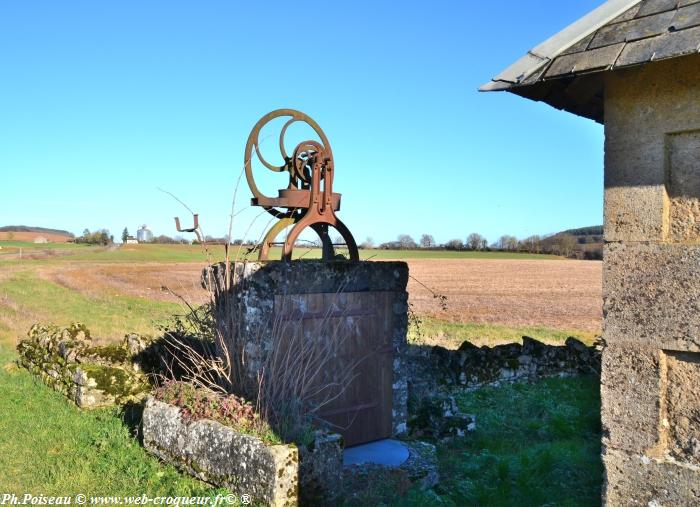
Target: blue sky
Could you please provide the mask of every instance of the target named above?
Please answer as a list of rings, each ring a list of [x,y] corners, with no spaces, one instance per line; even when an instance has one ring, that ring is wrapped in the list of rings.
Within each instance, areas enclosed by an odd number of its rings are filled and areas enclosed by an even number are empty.
[[[226,232],[234,184],[242,166],[244,145],[254,123],[266,112],[283,106],[302,110],[317,120],[329,138],[335,157],[335,188],[344,195],[340,215],[360,243],[369,235],[377,242],[393,239],[400,233],[431,233],[440,242],[480,232],[493,241],[506,232],[519,237],[602,223],[603,132],[601,125],[507,93],[477,93],[477,88],[532,47],[599,5],[602,0],[473,2],[469,1],[372,2],[312,2],[162,1],[29,1],[0,3],[0,225],[21,224],[60,228],[79,233],[84,229],[108,228],[117,237],[125,225],[133,232],[144,222],[157,234],[175,234],[172,217],[188,213],[159,187],[174,193],[201,215],[205,234],[222,235]],[[233,237],[241,237],[258,211],[246,210],[236,218]],[[238,193],[237,209],[244,208],[250,194],[244,183]],[[249,234],[256,237],[268,219],[259,218]]]

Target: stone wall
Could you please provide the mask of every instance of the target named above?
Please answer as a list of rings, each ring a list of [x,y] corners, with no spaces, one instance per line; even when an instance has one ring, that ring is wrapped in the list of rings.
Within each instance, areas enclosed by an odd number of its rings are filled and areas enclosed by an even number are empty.
[[[587,374],[600,375],[602,342],[590,347],[570,336],[563,346],[549,345],[523,336],[523,344],[513,343],[490,347],[486,346],[478,347],[466,341],[456,351],[437,346],[409,346],[407,357],[409,383],[409,433],[416,437],[426,436],[441,439],[464,436],[475,428],[477,416],[460,412],[452,394],[452,389],[456,387],[475,389],[486,386],[496,386],[506,383],[529,381],[555,376],[561,377]]]
[[[304,296],[315,295],[341,295],[383,294],[390,298],[385,315],[381,316],[380,321],[387,329],[388,336],[382,336],[390,345],[392,357],[392,433],[396,436],[406,433],[407,409],[407,380],[404,362],[408,321],[407,292],[408,268],[405,262],[329,262],[309,260],[290,262],[243,262],[230,265],[230,276],[233,281],[232,286],[227,292],[224,281],[228,271],[224,262],[203,270],[202,285],[209,288],[215,293],[215,310],[217,322],[224,336],[228,351],[242,348],[245,359],[243,366],[247,378],[253,389],[278,336],[280,325],[278,321],[280,308],[288,296],[297,297],[296,304],[300,319],[305,319],[314,312],[306,308]],[[348,315],[347,325],[354,326],[357,319]],[[359,358],[347,358],[349,365]],[[341,309],[338,317],[343,317]]]
[[[65,328],[59,328],[53,325],[35,324],[28,333],[28,338],[19,342],[17,348],[19,356],[18,363],[40,378],[45,383],[65,395],[82,408],[90,408],[123,404],[143,399],[151,388],[139,362],[139,355],[150,342],[135,334],[128,334],[121,343],[107,346],[96,346],[92,341],[89,330],[83,325],[77,323]]]
[[[691,56],[608,74],[605,85],[605,240],[603,293],[605,318],[603,336],[607,344],[603,354],[602,387],[603,458],[606,471],[605,502],[610,505],[700,505],[700,400],[695,393],[700,382],[700,225],[700,56]]]
[[[236,431],[215,421],[207,420],[184,421],[179,408],[149,397],[144,408],[142,423],[143,442],[146,449],[165,461],[170,463],[198,478],[218,486],[225,487],[240,495],[247,494],[254,501],[273,506],[297,506],[300,501],[300,484],[304,502],[330,502],[342,488],[342,451],[340,436],[317,433],[313,442],[306,447],[300,448],[293,444],[267,444],[257,437]]]
[[[524,335],[522,344],[512,343],[491,347],[487,346],[477,347],[466,340],[456,351],[437,346],[411,346],[408,353],[409,363],[409,378],[410,392],[412,396],[423,396],[439,390],[444,387],[458,386],[470,389],[507,382],[530,381],[553,376],[570,376],[582,374],[599,374],[601,366],[601,354],[602,344],[588,346],[573,337],[568,338],[563,346],[545,344]]]

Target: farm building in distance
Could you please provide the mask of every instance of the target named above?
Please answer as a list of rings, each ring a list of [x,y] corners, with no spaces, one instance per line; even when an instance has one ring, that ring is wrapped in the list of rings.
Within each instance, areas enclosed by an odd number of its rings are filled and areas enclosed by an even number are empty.
[[[8,226],[0,227],[0,241],[17,241],[37,243],[51,243],[49,242],[60,243],[71,242],[75,239],[74,235],[67,231],[40,227],[21,226]]]

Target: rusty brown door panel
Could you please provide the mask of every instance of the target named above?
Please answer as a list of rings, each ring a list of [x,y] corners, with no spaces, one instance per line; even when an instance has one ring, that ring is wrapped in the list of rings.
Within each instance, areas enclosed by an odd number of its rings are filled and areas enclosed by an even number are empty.
[[[392,414],[393,352],[390,322],[391,323],[393,292],[367,292],[363,293],[334,293],[291,295],[278,295],[275,300],[275,317],[283,342],[296,349],[291,354],[309,354],[307,347],[331,347],[332,351],[320,372],[311,368],[306,373],[312,380],[311,384],[323,391],[314,401],[327,401],[318,413],[337,431],[343,435],[346,446],[390,437],[392,429]],[[340,383],[345,383],[344,389],[334,387]]]

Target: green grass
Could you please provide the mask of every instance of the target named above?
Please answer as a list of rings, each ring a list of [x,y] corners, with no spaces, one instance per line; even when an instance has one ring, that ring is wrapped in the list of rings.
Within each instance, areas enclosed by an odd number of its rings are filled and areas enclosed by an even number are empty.
[[[483,507],[576,507],[599,506],[603,471],[600,456],[600,404],[598,379],[593,377],[561,379],[553,378],[529,384],[515,384],[469,392],[455,390],[458,405],[464,412],[476,415],[476,429],[465,437],[436,443],[440,481],[433,491],[423,491],[390,474],[368,478],[366,488],[355,498],[346,502],[348,506],[375,505],[379,504],[395,507],[419,507],[431,505],[450,507],[474,506]],[[405,490],[405,496],[397,497],[396,490]]]
[[[0,492],[21,494],[68,495],[79,493],[90,495],[117,495],[210,496],[218,493],[212,487],[180,473],[172,467],[162,464],[143,449],[124,421],[124,414],[116,409],[104,409],[83,413],[63,396],[51,390],[25,372],[7,364],[15,354],[0,344],[0,482]]]
[[[208,247],[208,254],[201,245],[172,245],[152,244],[124,245],[112,250],[101,247],[63,243],[35,244],[26,242],[0,241],[0,245],[10,253],[20,246],[29,250],[49,250],[53,249],[64,250],[71,253],[65,259],[85,261],[126,262],[207,262],[210,257],[214,262],[224,260],[224,246],[214,245]],[[371,249],[360,251],[360,258],[378,260],[393,259],[470,259],[531,260],[560,259],[556,256],[539,254],[496,252],[483,252],[432,250],[388,250]],[[300,248],[294,250],[295,258],[312,259],[321,258],[321,251],[317,249]],[[271,248],[270,259],[279,259],[281,255],[281,248]],[[238,252],[238,246],[232,246],[230,258],[235,258]],[[237,257],[242,260],[245,258],[246,248],[242,247]],[[248,256],[249,261],[257,259],[257,252]]]
[[[561,259],[561,257],[551,255],[510,252],[465,251],[431,250],[385,250],[373,249],[371,250],[361,250],[360,255],[362,259],[372,258],[373,259],[470,259],[533,260]]]
[[[592,344],[595,339],[595,333],[576,330],[562,330],[539,326],[510,327],[496,324],[464,323],[459,323],[428,317],[420,317],[420,324],[412,323],[409,329],[409,342],[418,344],[422,343],[439,344],[448,348],[456,348],[466,340],[478,346],[485,345],[491,346],[506,343],[521,342],[522,336],[528,336],[543,342],[554,344],[563,344],[568,337],[573,336],[588,344]]]
[[[175,313],[181,313],[181,307],[174,303],[164,302],[129,296],[120,296],[93,298],[57,284],[41,279],[30,270],[13,273],[7,280],[0,282],[0,320],[7,322],[30,318],[34,321],[44,320],[52,322],[60,326],[66,326],[75,321],[84,322],[95,336],[114,338],[129,332],[150,333],[155,330],[155,323],[162,322]],[[8,325],[4,331],[0,327],[0,343],[12,342],[7,335]]]
[[[599,505],[602,468],[600,461],[600,431],[598,381],[591,377],[550,379],[531,384],[517,384],[458,394],[458,403],[463,411],[477,415],[477,429],[465,438],[438,444],[440,483],[433,492],[410,490],[406,496],[397,498],[394,491],[368,491],[359,501],[370,501],[382,493],[388,496],[387,505],[416,507],[425,505],[521,507],[551,505],[570,507]],[[153,458],[137,442],[123,412],[115,408],[83,412],[25,372],[7,363],[16,357],[14,352],[0,345],[0,476],[0,492],[57,495],[83,493],[89,495],[209,496],[221,491],[185,475]]]
[[[458,403],[463,412],[476,414],[477,429],[465,439],[439,446],[440,469],[442,480],[438,491],[448,505],[509,506],[599,506],[603,471],[600,456],[600,414],[599,381],[594,376],[564,379],[549,379],[531,384],[516,384],[459,394]]]

